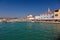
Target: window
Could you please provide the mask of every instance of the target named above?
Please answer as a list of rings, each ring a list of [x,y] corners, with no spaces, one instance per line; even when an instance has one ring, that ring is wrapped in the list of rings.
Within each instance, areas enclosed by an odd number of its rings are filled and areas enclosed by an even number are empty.
[[[45,18],[45,17],[44,16],[44,18]]]
[[[58,14],[55,14],[55,16],[58,16]]]
[[[60,10],[55,10],[55,12],[58,12]]]

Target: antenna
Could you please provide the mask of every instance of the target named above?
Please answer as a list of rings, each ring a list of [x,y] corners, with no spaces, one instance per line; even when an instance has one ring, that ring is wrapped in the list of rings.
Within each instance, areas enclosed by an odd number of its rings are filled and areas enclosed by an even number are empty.
[[[48,12],[50,12],[50,8],[48,8]]]

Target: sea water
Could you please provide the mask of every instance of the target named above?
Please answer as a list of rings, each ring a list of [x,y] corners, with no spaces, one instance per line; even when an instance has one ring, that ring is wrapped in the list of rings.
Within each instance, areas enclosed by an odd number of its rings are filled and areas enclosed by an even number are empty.
[[[9,23],[1,22],[0,25],[0,40],[58,40],[60,33],[59,35],[60,31],[60,24],[51,24],[45,23],[41,23],[27,22],[17,22]]]

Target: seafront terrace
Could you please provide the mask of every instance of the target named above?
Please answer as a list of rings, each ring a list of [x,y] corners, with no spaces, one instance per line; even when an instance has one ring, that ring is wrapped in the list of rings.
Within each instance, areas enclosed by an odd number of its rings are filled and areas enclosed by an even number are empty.
[[[35,20],[35,22],[46,23],[60,23],[60,19],[53,18],[50,18],[46,19],[39,19]]]
[[[34,19],[37,21],[60,21],[60,19],[56,18],[46,18],[42,19]]]

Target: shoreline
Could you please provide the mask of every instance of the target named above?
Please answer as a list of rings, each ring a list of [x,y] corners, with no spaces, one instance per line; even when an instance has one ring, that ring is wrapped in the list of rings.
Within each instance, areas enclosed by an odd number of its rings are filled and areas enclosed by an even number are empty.
[[[44,21],[30,21],[28,22],[34,23],[43,23],[54,24],[60,24],[60,22],[56,22],[50,21],[52,22]],[[18,21],[13,21],[15,22],[2,22],[5,23],[16,23]],[[22,22],[26,22],[28,21],[20,21],[20,23]],[[1,21],[0,23],[2,23]]]
[[[60,24],[60,19],[37,19],[29,20],[25,18],[26,19],[23,18],[21,19],[13,19],[5,20],[7,19],[1,20],[0,21],[1,22],[7,22],[5,23],[12,22],[10,23],[19,22],[32,22],[43,23],[51,23]]]
[[[60,24],[60,22],[45,22],[39,21],[41,22],[36,21],[39,23],[47,23],[56,24]]]

